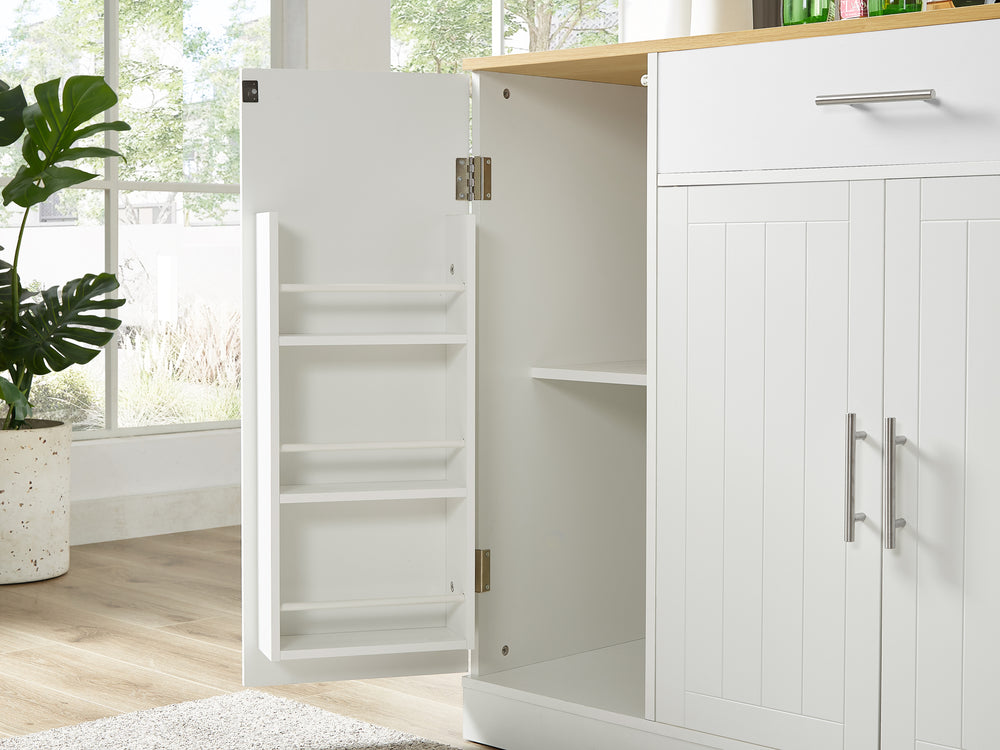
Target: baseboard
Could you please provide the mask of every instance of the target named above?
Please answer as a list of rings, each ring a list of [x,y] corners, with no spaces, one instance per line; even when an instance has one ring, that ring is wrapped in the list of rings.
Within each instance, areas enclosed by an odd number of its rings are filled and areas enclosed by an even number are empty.
[[[81,500],[71,502],[70,543],[76,545],[234,525],[240,524],[240,487],[227,486],[142,495]]]
[[[760,746],[659,723],[493,684],[467,675],[463,680],[463,736],[470,741],[507,750],[548,750],[552,748],[613,748],[617,750],[767,750]]]

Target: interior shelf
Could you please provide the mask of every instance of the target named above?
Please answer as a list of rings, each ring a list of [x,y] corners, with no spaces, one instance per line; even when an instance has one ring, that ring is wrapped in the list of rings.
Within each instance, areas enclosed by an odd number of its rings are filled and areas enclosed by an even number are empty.
[[[448,481],[414,481],[410,482],[386,482],[348,483],[308,486],[283,486],[280,491],[280,502],[288,504],[326,502],[348,502],[390,500],[409,500],[465,498],[468,494],[467,488]]]
[[[280,640],[280,660],[305,659],[344,656],[356,656],[438,651],[461,650],[469,648],[469,642],[451,629],[441,627],[394,630],[385,630],[339,633],[283,636]]]
[[[465,600],[464,594],[450,594],[402,597],[390,597],[319,602],[291,602],[283,603],[280,608],[282,612],[291,612],[386,607],[413,606],[460,603]]]
[[[631,716],[643,717],[645,708],[645,639],[641,639],[609,647],[533,664],[523,667],[468,679],[474,682],[481,682]]]
[[[441,283],[437,284],[423,283],[331,283],[325,284],[285,283],[280,285],[280,291],[284,293],[428,293],[461,293],[466,291],[466,285],[462,283]]]
[[[601,383],[640,386],[647,386],[646,360],[575,364],[553,367],[535,367],[531,369],[531,377],[538,379]]]
[[[324,346],[401,346],[424,345],[446,345],[467,344],[468,338],[467,334],[445,333],[416,334],[412,333],[389,334],[284,334],[279,337],[279,345],[283,347]]]
[[[442,440],[440,441],[410,441],[388,442],[359,442],[337,443],[289,443],[281,444],[280,449],[281,453],[298,453],[321,452],[350,451],[414,450],[435,449],[460,449],[465,447],[465,440]]]

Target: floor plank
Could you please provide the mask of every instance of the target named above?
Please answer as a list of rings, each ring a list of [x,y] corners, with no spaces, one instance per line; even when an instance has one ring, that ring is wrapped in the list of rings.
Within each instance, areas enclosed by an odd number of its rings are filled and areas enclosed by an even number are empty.
[[[235,651],[240,653],[242,645],[242,629],[241,618],[237,615],[222,615],[222,616],[162,627],[161,630],[195,639],[210,644]]]
[[[56,644],[40,649],[33,649],[0,655],[0,674],[68,695],[87,695],[87,700],[120,712],[133,711],[219,695],[227,691],[208,687],[190,680],[179,678],[122,661],[61,644]]]
[[[62,692],[51,690],[39,685],[32,680],[24,680],[0,674],[0,734],[11,735],[27,734],[47,729],[89,721],[117,714],[116,710]]]
[[[99,613],[124,622],[154,627],[216,616],[223,611],[205,602],[195,603],[186,598],[180,598],[165,590],[154,591],[144,586],[128,586],[115,583],[110,576],[102,576],[103,568],[78,571],[71,568],[68,573],[58,578],[43,582],[44,588],[34,584],[21,584],[9,586],[12,592],[44,600],[55,605]]]

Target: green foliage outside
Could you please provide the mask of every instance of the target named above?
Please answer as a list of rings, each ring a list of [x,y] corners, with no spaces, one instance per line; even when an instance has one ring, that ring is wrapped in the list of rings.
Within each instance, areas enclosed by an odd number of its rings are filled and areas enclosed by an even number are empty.
[[[397,69],[414,72],[453,73],[461,71],[461,62],[464,58],[489,56],[492,52],[492,0],[392,0],[392,38],[403,47],[404,60]],[[616,43],[618,26],[617,3],[613,0],[506,0],[504,26],[507,40],[520,32],[527,35],[528,51],[535,51]]]
[[[226,0],[228,22],[221,35],[184,22],[193,0],[119,0],[119,117],[132,125],[132,131],[121,136],[119,149],[127,158],[118,172],[122,180],[216,184],[239,184],[239,121],[238,76],[240,67],[268,67],[270,18],[255,18],[252,0]],[[13,85],[23,81],[37,81],[77,73],[104,75],[103,0],[54,0],[55,15],[41,23],[35,20],[41,4],[36,0],[22,0],[14,5],[9,37],[0,43],[0,60],[4,61],[5,79]],[[186,219],[221,219],[228,197],[203,192],[185,200]],[[74,190],[65,197],[74,207],[84,194]],[[0,175],[10,171],[10,158],[0,161]],[[103,166],[96,162],[85,167],[97,172]],[[81,217],[101,219],[81,212]]]

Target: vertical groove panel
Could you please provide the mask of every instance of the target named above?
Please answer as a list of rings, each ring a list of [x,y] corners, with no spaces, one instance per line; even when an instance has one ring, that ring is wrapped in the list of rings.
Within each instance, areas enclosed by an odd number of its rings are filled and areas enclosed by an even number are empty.
[[[768,224],[767,231],[765,295],[766,304],[765,360],[764,507],[763,660],[762,698],[764,706],[799,714],[802,708],[802,558],[803,554],[802,523],[804,409],[806,224],[802,223]]]
[[[898,463],[919,461],[918,478],[919,529],[912,526],[900,530],[900,536],[917,534],[918,544],[916,739],[958,748],[961,742],[962,643],[963,639],[962,604],[964,543],[964,471],[966,379],[966,246],[967,228],[964,222],[929,223],[922,226],[920,308],[920,442],[909,441],[896,449]]]
[[[878,523],[880,500],[881,468],[879,440],[882,409],[883,327],[886,186],[882,181],[851,182],[847,305],[848,315],[848,360],[844,367],[847,377],[847,411],[857,413],[857,429],[866,430],[872,437],[856,442],[856,512],[866,512],[868,519],[855,525],[855,542],[846,545],[837,534],[845,548],[845,611],[842,620],[845,636],[844,663],[844,748],[848,750],[879,750],[881,541]],[[844,478],[840,477],[836,485],[842,492]]]
[[[1000,641],[997,636],[1000,623],[1000,598],[997,591],[997,573],[1000,569],[1000,548],[995,535],[1000,528],[1000,507],[996,495],[1000,482],[1000,463],[997,459],[994,434],[1000,421],[1000,390],[997,386],[997,375],[1000,371],[1000,347],[996,341],[1000,321],[1000,221],[971,222],[969,236],[968,403],[966,469],[965,572],[965,639],[963,697],[963,747],[986,748],[997,744],[1000,733],[1000,714],[997,710],[997,676],[1000,672]]]
[[[686,575],[687,404],[688,268],[687,188],[658,189],[659,232],[657,242],[657,277],[658,293],[656,334],[657,338],[657,474],[656,499],[657,507],[656,608],[655,719],[660,722],[684,725],[685,641],[685,613],[678,603],[685,601]]]
[[[897,418],[897,431],[918,446],[921,441],[919,418],[920,225],[922,180],[891,180],[886,183],[884,347],[884,406],[875,425],[867,428],[873,435],[879,461],[881,457],[882,414]],[[913,750],[916,719],[914,704],[916,673],[917,542],[921,524],[916,499],[918,478],[915,460],[897,461],[897,509],[911,527],[897,535],[897,550],[882,552],[881,732],[883,750]],[[873,467],[879,474],[871,494],[872,502],[861,509],[876,519],[871,528],[881,535],[881,469]],[[855,633],[849,620],[848,633]],[[897,452],[897,459],[906,457]]]
[[[688,343],[688,458],[687,475],[699,479],[687,488],[687,539],[688,583],[686,593],[686,689],[718,698],[722,691],[722,622],[723,550],[721,530],[723,526],[725,395],[725,225],[695,225],[689,228],[689,327],[699,332]]]
[[[846,223],[820,223],[808,225],[806,325],[806,414],[803,577],[803,712],[807,715],[838,722],[843,721],[845,576],[845,546],[841,534],[834,532],[843,526],[843,429],[847,390],[848,313],[847,304],[848,274],[848,227]]]
[[[761,696],[761,568],[763,556],[762,515],[763,458],[764,324],[764,224],[732,224],[727,231],[726,292],[725,499],[724,558],[723,698],[760,706]]]

